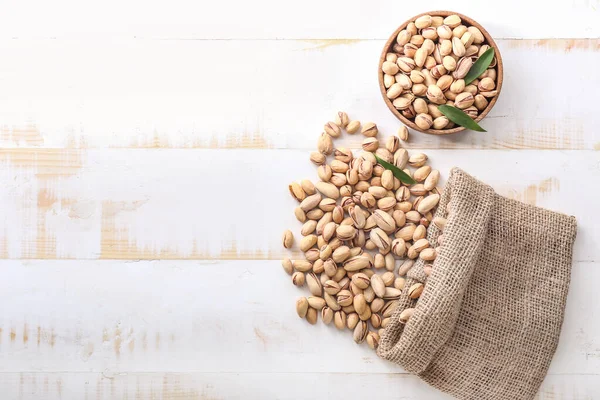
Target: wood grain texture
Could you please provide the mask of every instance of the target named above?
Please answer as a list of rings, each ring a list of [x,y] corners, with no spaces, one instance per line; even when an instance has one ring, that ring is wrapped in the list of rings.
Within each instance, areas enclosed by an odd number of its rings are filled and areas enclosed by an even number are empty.
[[[0,340],[0,374],[38,371],[47,372],[101,372],[112,377],[129,373],[197,372],[214,374],[338,373],[373,374],[404,373],[400,367],[380,359],[365,345],[354,344],[350,330],[342,331],[319,322],[315,327],[297,317],[294,306],[296,297],[308,295],[308,290],[296,288],[277,261],[137,261],[10,261],[0,261],[0,301],[3,306]],[[600,272],[599,263],[577,262],[574,266],[562,336],[549,373],[559,375],[597,375],[600,367],[600,329],[598,308],[589,305],[594,297]]]
[[[12,62],[0,64],[3,94],[0,98],[0,147],[102,148],[248,148],[313,149],[324,124],[340,109],[347,111],[354,120],[375,121],[384,132],[395,133],[400,123],[386,108],[378,90],[376,65],[385,40],[319,40],[315,41],[245,40],[222,41],[148,40],[100,40],[89,42],[82,40],[0,40],[0,53]],[[417,133],[412,135],[410,146],[420,148],[477,149],[596,149],[600,142],[600,115],[596,110],[594,88],[600,86],[600,79],[591,66],[600,63],[600,39],[497,40],[505,65],[503,92],[493,110],[482,124],[489,132],[464,132],[445,139]],[[556,71],[569,71],[568,83],[556,76]],[[362,139],[357,134],[349,144],[357,149]]]
[[[294,179],[316,179],[316,171],[304,150],[130,149],[65,150],[49,149],[13,149],[0,152],[0,183],[5,189],[0,195],[0,205],[4,211],[0,234],[0,258],[149,259],[279,259],[289,253],[281,247],[280,234],[290,227],[299,238],[300,225],[293,216],[293,209],[297,204],[288,193],[287,186]],[[582,182],[597,182],[600,177],[598,153],[594,151],[544,152],[542,158],[536,151],[504,151],[428,150],[431,165],[440,170],[444,178],[452,166],[457,165],[493,186],[500,194],[576,216],[580,226],[574,259],[581,261],[600,261],[600,249],[595,245],[600,239],[600,222],[592,210],[597,199]],[[292,256],[299,257],[298,250],[294,246]]]
[[[125,3],[115,0],[108,0],[99,5],[89,7],[75,0],[57,0],[51,5],[44,1],[36,0],[29,2],[10,1],[0,19],[0,38],[56,38],[61,39],[130,38],[134,37],[170,39],[259,39],[292,38],[296,39],[347,38],[385,39],[402,21],[428,10],[448,9],[463,13],[479,21],[496,37],[526,38],[555,37],[600,37],[600,28],[597,23],[600,6],[597,0],[579,0],[552,3],[552,8],[538,1],[507,0],[495,3],[493,9],[487,3],[470,0],[431,0],[426,5],[418,2],[404,2],[400,8],[394,0],[376,0],[366,3],[359,0],[306,1],[301,4],[284,4],[275,0],[260,0],[250,3],[231,0],[216,2],[197,2],[182,0],[151,3],[135,0]],[[59,10],[70,10],[66,14]]]
[[[68,399],[121,400],[200,400],[251,399],[292,399],[325,398],[334,400],[368,398],[376,394],[378,399],[391,399],[422,400],[450,400],[450,397],[427,387],[414,376],[399,374],[347,374],[325,373],[203,373],[199,372],[181,373],[145,373],[131,372],[113,375],[91,372],[28,372],[0,374],[0,387],[7,398],[18,400],[33,400],[37,399],[52,400]],[[592,400],[600,390],[598,375],[580,376],[550,374],[544,382],[535,400]]]

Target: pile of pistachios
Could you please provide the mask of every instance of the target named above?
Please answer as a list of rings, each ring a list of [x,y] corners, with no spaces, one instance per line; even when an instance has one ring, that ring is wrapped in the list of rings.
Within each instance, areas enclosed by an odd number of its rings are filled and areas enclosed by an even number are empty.
[[[383,142],[379,142],[377,124],[350,121],[346,112],[339,112],[333,122],[328,122],[318,139],[317,151],[310,153],[310,160],[317,165],[318,182],[306,179],[289,184],[290,195],[299,203],[294,212],[297,219],[303,224],[300,230],[300,239],[296,241],[291,230],[284,231],[282,242],[285,249],[294,249],[296,245],[303,254],[303,259],[292,260],[286,257],[282,262],[283,268],[289,274],[294,285],[308,288],[311,296],[298,298],[296,305],[297,314],[313,325],[317,322],[319,313],[324,324],[333,323],[339,330],[351,330],[356,344],[366,341],[373,350],[378,346],[381,330],[386,326],[398,304],[398,300],[405,283],[405,275],[418,257],[430,263],[436,258],[437,252],[426,239],[429,225],[436,222],[433,216],[440,198],[441,189],[437,187],[441,174],[429,166],[427,154],[419,153],[411,154],[401,146],[401,141],[408,141],[408,130],[402,125],[397,135],[390,136]],[[342,147],[334,147],[334,139],[339,138],[344,130],[350,135],[360,131],[365,137],[362,151],[357,153]],[[419,283],[408,289],[410,297],[417,300],[423,291],[423,284]],[[424,269],[430,274],[433,265],[427,264]],[[405,322],[410,316],[408,311],[401,316]],[[386,169],[378,159],[391,165]],[[397,176],[405,177],[409,182],[403,182]]]
[[[490,47],[481,31],[475,26],[470,26],[457,15],[439,16],[423,15],[408,24],[406,28],[400,31],[395,41],[380,66],[387,97],[394,107],[406,118],[413,121],[421,130],[436,129],[440,130],[453,128],[455,124],[437,107],[444,104],[457,108],[474,119],[487,107],[490,99],[498,95],[496,88],[497,72],[496,68],[497,62],[495,56],[481,73],[474,76],[467,76],[474,64]]]

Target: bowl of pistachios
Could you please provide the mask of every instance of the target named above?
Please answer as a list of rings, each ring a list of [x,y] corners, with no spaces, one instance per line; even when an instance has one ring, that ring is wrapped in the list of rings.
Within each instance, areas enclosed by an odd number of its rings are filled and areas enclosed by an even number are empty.
[[[464,15],[449,11],[432,11],[415,16],[403,23],[390,37],[385,45],[380,58],[378,74],[381,94],[390,111],[408,127],[424,133],[439,135],[456,133],[467,129],[486,132],[479,123],[494,106],[500,93],[503,80],[503,64],[498,48],[491,36],[479,23]]]

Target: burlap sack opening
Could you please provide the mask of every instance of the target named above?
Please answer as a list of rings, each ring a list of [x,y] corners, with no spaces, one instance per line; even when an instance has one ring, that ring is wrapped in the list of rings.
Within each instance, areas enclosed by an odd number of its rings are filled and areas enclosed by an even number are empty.
[[[423,261],[418,261],[409,273],[398,307],[385,330],[378,351],[379,356],[399,364],[408,371],[416,374],[431,385],[461,399],[480,399],[509,400],[533,398],[545,376],[558,342],[570,278],[573,245],[576,233],[575,218],[529,205],[497,195],[491,188],[455,167],[451,172],[435,216],[447,217],[443,243],[429,278],[423,273]],[[426,282],[425,289],[418,302],[410,299],[406,292],[414,282]],[[415,312],[406,325],[399,321],[399,314],[408,307],[415,307]],[[434,228],[429,230],[428,239],[436,247],[440,231]],[[450,200],[452,212],[447,216],[446,207]]]

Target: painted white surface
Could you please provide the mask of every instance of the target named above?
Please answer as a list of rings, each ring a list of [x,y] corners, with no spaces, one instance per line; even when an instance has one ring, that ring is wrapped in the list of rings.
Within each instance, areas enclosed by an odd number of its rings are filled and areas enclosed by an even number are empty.
[[[278,261],[284,254],[279,243],[283,228],[299,229],[286,185],[292,180],[317,177],[308,159],[322,125],[340,108],[359,120],[377,122],[384,135],[393,134],[399,125],[380,99],[375,72],[381,45],[398,24],[423,9],[420,3],[342,1],[290,3],[270,1],[173,2],[107,1],[96,4],[60,0],[4,2],[0,16],[0,278],[0,391],[2,399],[220,399],[378,398],[439,399],[448,398],[351,340],[350,334],[322,325],[310,326],[295,316],[294,299],[303,292],[292,286]],[[444,176],[455,164],[491,184],[500,194],[577,216],[579,225],[571,289],[559,349],[538,397],[542,399],[592,399],[600,397],[600,331],[597,283],[600,278],[600,218],[596,213],[600,175],[600,117],[596,105],[600,51],[599,0],[577,0],[549,6],[547,2],[509,0],[492,5],[481,1],[432,1],[429,8],[454,9],[476,18],[497,38],[506,68],[502,97],[484,124],[489,133],[468,132],[443,139],[413,133],[409,147],[424,150]],[[361,138],[357,135],[335,143],[358,149]]]

